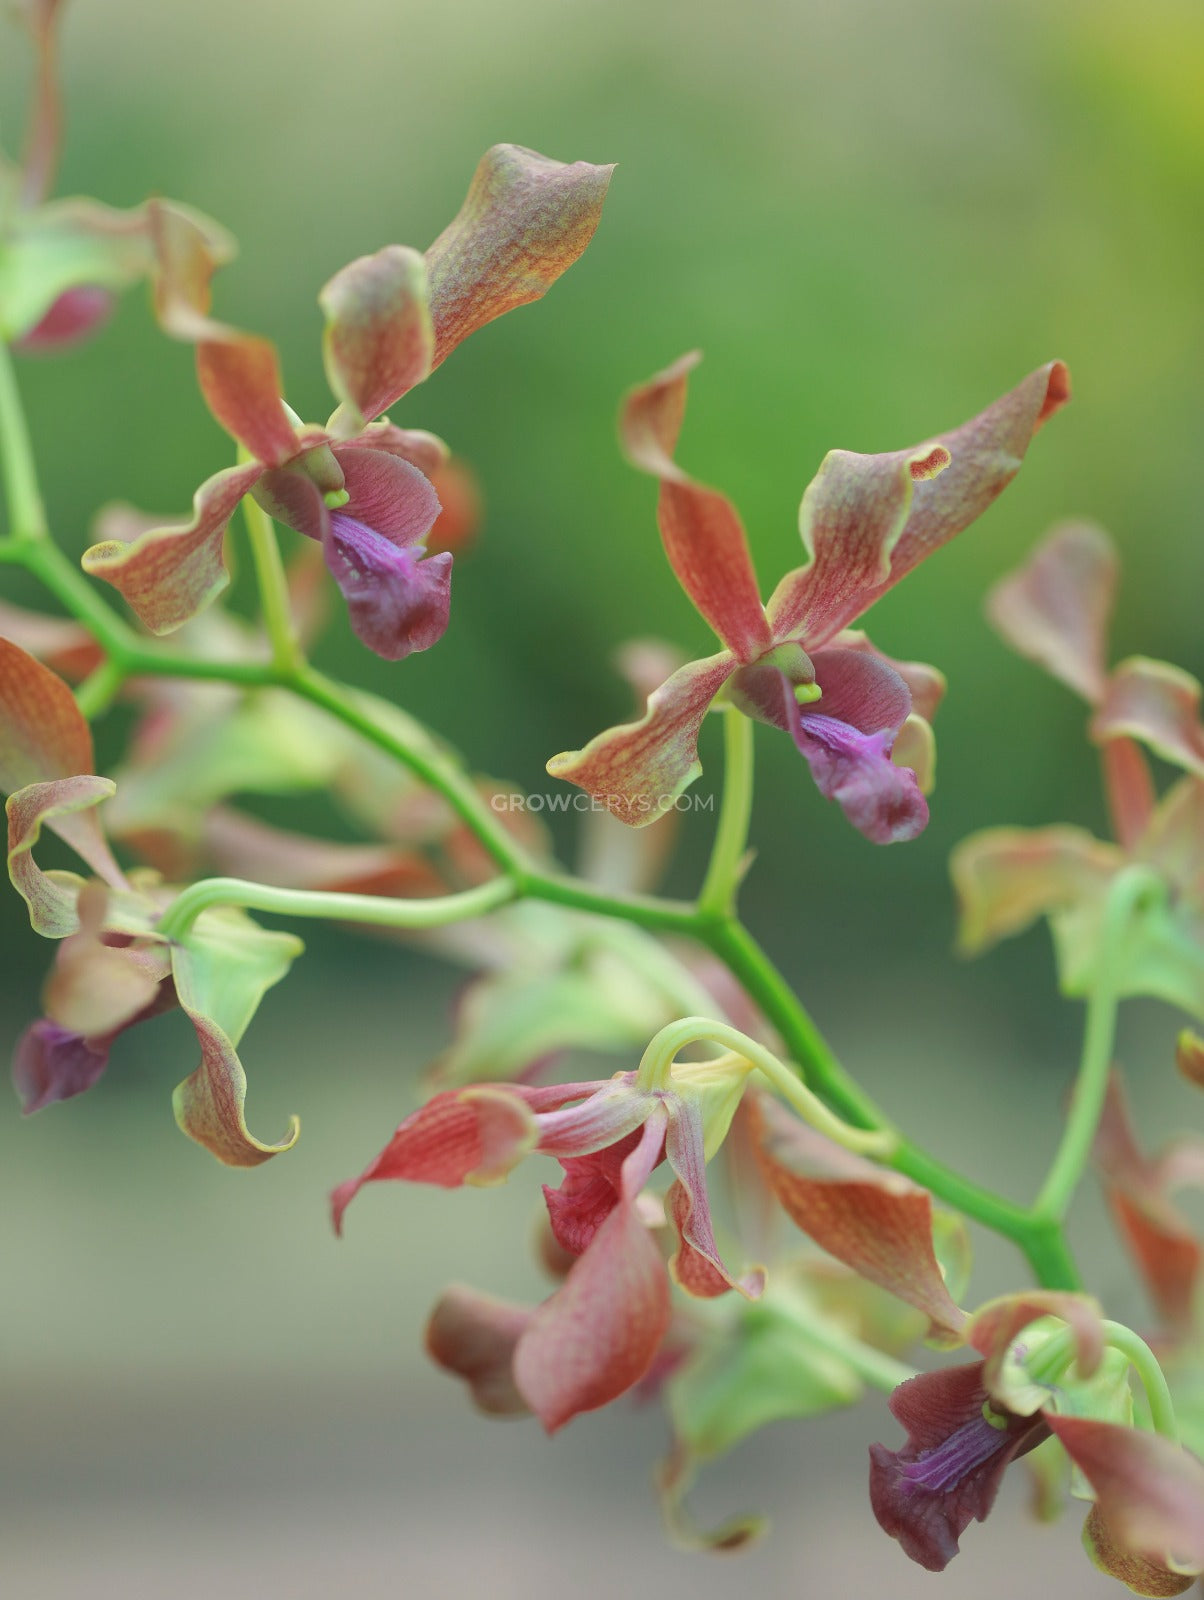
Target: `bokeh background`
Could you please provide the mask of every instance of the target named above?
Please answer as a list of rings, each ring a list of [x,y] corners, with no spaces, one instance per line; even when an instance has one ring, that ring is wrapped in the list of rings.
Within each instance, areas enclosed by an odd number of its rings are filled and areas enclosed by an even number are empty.
[[[294,408],[325,417],[316,288],[347,259],[393,240],[424,247],[454,213],[481,150],[507,139],[565,158],[621,163],[596,242],[546,300],[476,335],[395,416],[445,435],[479,472],[489,504],[484,537],[458,568],[452,626],[437,650],[396,667],[365,657],[338,620],[323,659],[435,723],[483,771],[540,789],[543,763],[628,710],[610,655],[622,639],[653,633],[701,654],[709,638],[662,561],[650,485],[621,463],[612,430],[619,395],[687,348],[703,346],[680,458],[742,507],[766,591],[797,558],[796,502],[827,447],[894,449],[962,420],[1053,354],[1070,362],[1077,391],[997,507],[881,604],[871,627],[885,650],[938,663],[948,674],[932,825],[918,843],[883,851],[864,843],[819,799],[787,741],[759,729],[757,860],[744,897],[748,916],[856,1072],[928,1144],[1017,1196],[1030,1192],[1048,1155],[1077,1047],[1078,1008],[1058,1001],[1041,930],[971,967],[954,962],[946,856],[960,836],[990,822],[1103,821],[1081,705],[1003,649],[982,620],[983,591],[1058,518],[1087,514],[1113,531],[1126,563],[1114,644],[1204,670],[1200,510],[1204,18],[1194,0],[1071,0],[754,1],[736,8],[669,0],[454,0],[439,5],[209,0],[205,7],[74,0],[64,30],[71,131],[59,189],[131,205],[153,191],[192,201],[230,226],[244,253],[219,279],[218,313],[277,339]],[[13,1596],[332,1596],[386,1584],[412,1595],[725,1594],[734,1583],[781,1595],[977,1595],[1112,1593],[1080,1558],[1074,1514],[1059,1528],[1024,1531],[1020,1476],[942,1581],[915,1570],[873,1525],[863,1491],[866,1441],[895,1435],[880,1401],[819,1424],[776,1427],[711,1476],[699,1499],[704,1514],[765,1505],[776,1521],[768,1542],[734,1562],[679,1556],[662,1543],[647,1475],[662,1438],[655,1415],[584,1418],[549,1445],[530,1424],[486,1424],[417,1353],[424,1311],[449,1276],[515,1295],[537,1290],[525,1245],[538,1194],[528,1174],[494,1195],[375,1194],[337,1247],[325,1222],[324,1191],[363,1163],[410,1104],[418,1072],[444,1042],[456,976],[413,954],[310,932],[307,961],[268,1000],[245,1044],[256,1127],[302,1113],[298,1151],[252,1175],[224,1172],[174,1131],[168,1091],[192,1065],[178,1017],[128,1039],[96,1092],[22,1124],[14,1103],[2,1112],[5,1405],[4,1555]],[[230,452],[193,389],[189,351],[165,342],[134,295],[102,338],[75,357],[25,365],[25,388],[53,521],[65,546],[83,549],[94,509],[114,496],[174,512]],[[1169,1068],[1177,1017],[1137,1005],[1121,1039],[1148,1135],[1201,1120]],[[11,896],[4,904],[3,1044],[31,1017],[45,960]],[[1073,1219],[1095,1286],[1121,1316],[1143,1313],[1088,1192]],[[0,44],[4,126],[18,130],[26,59],[11,31]],[[685,826],[673,887],[688,891],[705,857],[710,822],[695,816]],[[1020,1283],[1012,1255],[984,1241],[976,1296]]]

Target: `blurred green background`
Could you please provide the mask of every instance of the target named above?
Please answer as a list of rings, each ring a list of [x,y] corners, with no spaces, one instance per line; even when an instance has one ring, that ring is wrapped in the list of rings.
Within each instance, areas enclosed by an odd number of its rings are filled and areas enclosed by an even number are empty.
[[[787,740],[759,729],[757,847],[745,910],[848,1061],[895,1114],[966,1168],[1020,1196],[1047,1157],[1077,1044],[1077,1009],[1057,1001],[1042,931],[969,968],[949,957],[954,917],[944,862],[957,839],[988,822],[1104,821],[1082,705],[1005,650],[982,621],[981,595],[1056,519],[1086,514],[1112,530],[1126,563],[1114,644],[1204,672],[1200,507],[1204,17],[1194,0],[1049,4],[784,0],[713,9],[681,0],[449,0],[441,6],[211,0],[203,7],[75,0],[64,27],[70,134],[59,188],[127,205],[161,192],[209,210],[239,236],[244,254],[218,280],[217,312],[279,342],[291,404],[307,418],[327,415],[316,289],[345,260],[393,241],[425,246],[455,212],[480,151],[499,139],[620,166],[595,243],[547,299],[474,336],[394,417],[441,433],[479,472],[488,502],[484,536],[458,565],[451,628],[436,651],[394,667],[365,656],[338,618],[322,660],[434,722],[481,770],[541,789],[543,761],[627,713],[627,691],[608,663],[617,643],[650,632],[702,654],[710,639],[662,560],[651,484],[622,464],[612,434],[618,396],[689,347],[704,348],[679,458],[742,508],[765,591],[797,560],[796,503],[827,448],[896,449],[963,420],[1054,354],[1070,362],[1077,400],[1039,438],[1019,479],[983,520],[884,601],[869,624],[880,646],[948,673],[932,825],[914,845],[877,850],[820,800]],[[490,1428],[416,1354],[423,1311],[446,1276],[533,1291],[524,1245],[536,1189],[517,1182],[497,1197],[377,1194],[336,1250],[324,1225],[324,1189],[361,1165],[408,1106],[413,1078],[444,1041],[454,977],[413,956],[322,936],[247,1037],[253,1123],[267,1133],[293,1109],[306,1124],[298,1152],[254,1175],[223,1173],[173,1131],[167,1091],[193,1064],[172,1018],[127,1041],[94,1094],[21,1124],[14,1104],[0,1118],[12,1480],[7,1495],[15,1595],[327,1594],[386,1577],[417,1594],[607,1592],[615,1545],[637,1552],[622,1581],[631,1594],[688,1581],[717,1596],[733,1574],[662,1550],[645,1483],[657,1422],[587,1418],[549,1447],[529,1427]],[[174,513],[231,451],[195,393],[188,350],[165,342],[134,295],[106,333],[78,356],[25,363],[22,375],[52,518],[64,545],[82,550],[95,509],[111,497]],[[880,1405],[850,1421],[777,1431],[739,1456],[713,1509],[769,1502],[780,1525],[744,1570],[771,1593],[927,1592],[926,1582],[874,1528],[860,1496],[866,1438],[894,1435]],[[1150,1135],[1200,1116],[1169,1074],[1176,1017],[1137,1006],[1121,1041]],[[971,1537],[945,1593],[1014,1595],[1016,1484],[1008,1511]],[[5,1043],[31,1017],[45,960],[11,897],[3,904]],[[1075,1226],[1117,1314],[1141,1314],[1086,1195]],[[1069,1525],[1032,1545],[1067,1595],[1111,1592],[1081,1563]],[[25,57],[11,31],[0,42],[0,96],[11,143],[23,98]],[[673,888],[697,882],[711,824],[688,817]],[[1011,1256],[987,1244],[979,1294],[1018,1282]],[[704,791],[716,775],[715,729],[706,732]]]

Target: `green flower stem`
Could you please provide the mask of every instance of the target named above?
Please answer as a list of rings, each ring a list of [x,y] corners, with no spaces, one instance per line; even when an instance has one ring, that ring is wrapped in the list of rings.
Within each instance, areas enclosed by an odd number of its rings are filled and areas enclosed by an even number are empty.
[[[251,494],[243,497],[242,507],[254,565],[265,630],[271,644],[274,664],[285,674],[304,666],[304,656],[297,638],[286,576],[272,520]],[[240,448],[239,460],[250,460],[249,455]]]
[[[1149,1404],[1151,1421],[1154,1431],[1174,1443],[1180,1443],[1179,1429],[1168,1384],[1159,1362],[1146,1342],[1126,1326],[1110,1321],[1104,1321],[1103,1326],[1107,1344],[1124,1354],[1139,1376]]]
[[[850,1367],[868,1385],[889,1394],[902,1383],[916,1376],[916,1370],[886,1353],[843,1331],[833,1320],[812,1312],[810,1307],[796,1294],[775,1296],[775,1310],[791,1324],[809,1344],[829,1352]]]
[[[31,443],[8,346],[0,339],[0,463],[3,469],[10,536],[16,540],[30,541],[47,537],[47,524],[44,506],[38,485]]]
[[[124,667],[110,657],[103,661],[76,689],[75,696],[78,707],[86,720],[92,720],[107,710],[125,681],[126,675]]]
[[[750,720],[732,705],[723,711],[725,751],[724,781],[719,820],[709,865],[698,899],[698,910],[705,915],[727,915],[733,910],[745,856],[752,809],[753,781],[753,726]]]
[[[701,1015],[677,1020],[659,1031],[643,1054],[636,1080],[645,1088],[667,1087],[676,1055],[688,1045],[700,1042],[717,1044],[752,1065],[810,1126],[848,1150],[887,1159],[900,1142],[893,1130],[853,1128],[839,1119],[802,1081],[797,1071],[790,1070],[765,1047],[729,1025]]]
[[[368,925],[409,929],[433,928],[484,915],[515,899],[512,882],[500,876],[472,890],[436,898],[391,898],[349,893],[293,890],[232,878],[204,879],[183,890],[160,919],[157,931],[166,939],[177,942],[184,939],[198,915],[215,906],[233,906],[292,917],[332,919]]]
[[[1133,865],[1123,868],[1110,886],[1103,915],[1096,980],[1088,999],[1082,1051],[1070,1112],[1050,1170],[1032,1209],[1033,1218],[1063,1221],[1087,1162],[1103,1108],[1110,1071],[1125,945],[1132,919],[1144,894],[1159,887],[1157,878],[1145,867]]]

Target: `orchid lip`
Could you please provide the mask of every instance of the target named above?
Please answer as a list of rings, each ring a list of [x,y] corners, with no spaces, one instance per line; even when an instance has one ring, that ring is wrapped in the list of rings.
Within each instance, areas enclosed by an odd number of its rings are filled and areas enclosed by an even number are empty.
[[[998,1426],[984,1415],[973,1419],[957,1429],[942,1443],[913,1461],[904,1463],[901,1470],[908,1481],[922,1488],[939,1493],[953,1487],[1000,1448],[1005,1436]]]

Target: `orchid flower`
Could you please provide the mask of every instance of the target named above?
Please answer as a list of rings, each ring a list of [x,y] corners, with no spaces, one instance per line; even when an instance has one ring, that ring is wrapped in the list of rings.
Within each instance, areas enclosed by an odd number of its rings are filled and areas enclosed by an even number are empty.
[[[172,896],[153,875],[124,873],[108,845],[96,808],[114,794],[113,781],[95,774],[91,733],[65,682],[16,646],[0,638],[0,788],[8,793],[8,876],[26,902],[34,931],[62,943],[45,995],[46,1013],[19,1040],[13,1070],[27,1113],[83,1092],[96,1082],[106,1065],[112,1041],[124,1030],[177,1001],[195,1028],[202,1063],[177,1087],[173,1100],[177,1121],[184,1132],[228,1165],[254,1166],[291,1147],[297,1136],[296,1120],[279,1144],[264,1144],[249,1133],[244,1115],[246,1079],[236,1048],[265,990],[284,976],[302,945],[290,935],[263,930],[238,910],[202,912],[186,938],[170,946],[156,929],[160,913]],[[41,869],[33,856],[45,827],[66,841],[96,876],[88,881],[71,871]]]
[[[646,1374],[661,1345],[670,1316],[669,1275],[641,1212],[640,1195],[655,1168],[666,1159],[675,1176],[664,1203],[678,1242],[669,1271],[686,1292],[705,1299],[735,1289],[753,1299],[761,1293],[763,1276],[758,1270],[736,1280],[723,1264],[714,1241],[705,1178],[705,1161],[724,1136],[751,1066],[728,1055],[719,1063],[675,1064],[665,1084],[644,1083],[635,1072],[619,1073],[614,1079],[540,1087],[488,1084],[438,1094],[403,1123],[385,1148],[361,1175],[332,1192],[332,1218],[340,1231],[347,1206],[365,1183],[403,1179],[449,1187],[498,1183],[526,1154],[543,1153],[559,1160],[564,1174],[560,1188],[543,1190],[556,1242],[575,1259],[561,1287],[533,1313],[519,1320],[514,1307],[503,1318],[513,1339],[512,1380],[518,1395],[550,1432],[623,1394]]]
[[[303,426],[284,404],[276,351],[269,342],[209,318],[211,261],[165,212],[158,217],[160,255],[169,265],[158,296],[159,317],[167,331],[196,345],[198,376],[208,407],[241,447],[242,463],[211,476],[197,491],[191,522],[95,545],[84,556],[85,570],[115,585],[152,632],[169,633],[213,600],[228,581],[222,550],[225,527],[241,498],[250,493],[271,515],[320,544],[330,572],[347,601],[353,631],[376,654],[393,661],[436,644],[448,624],[451,552],[425,555],[424,541],[441,513],[431,478],[446,468],[447,448],[431,434],[395,427],[382,414],[434,370],[467,335],[507,311],[540,297],[583,251],[597,225],[612,168],[581,162],[569,166],[515,146],[498,145],[484,155],[460,213],[425,253],[395,244],[349,263],[326,284],[319,297],[326,319],[324,352],[327,374],[339,406],[325,427]]]
[[[1109,540],[1092,525],[1072,524],[1054,530],[1019,571],[1000,582],[987,604],[992,621],[1009,642],[1083,696],[1094,709],[1090,734],[1103,750],[1105,787],[1118,842],[1101,842],[1079,827],[1059,826],[1037,829],[993,828],[974,834],[958,845],[950,861],[961,907],[959,944],[972,955],[1046,917],[1053,933],[1062,988],[1069,995],[1087,994],[1097,978],[1104,904],[1118,873],[1131,864],[1149,869],[1154,888],[1129,919],[1123,960],[1114,964],[1118,995],[1154,995],[1204,1017],[1204,730],[1199,717],[1201,687],[1190,675],[1164,663],[1134,657],[1106,671],[1106,633],[1118,567]],[[1157,798],[1147,762],[1136,741],[1141,741],[1186,774]]]
[[[1069,399],[1069,378],[1062,363],[1051,362],[964,426],[909,450],[873,456],[831,451],[802,499],[799,524],[810,564],[787,574],[764,607],[745,535],[736,510],[722,494],[689,478],[672,458],[686,405],[687,379],[699,356],[690,354],[632,393],[621,412],[621,437],[630,460],[660,481],[659,526],[670,563],[685,591],[725,646],[718,654],[686,664],[650,695],[644,719],[602,732],[581,751],[562,753],[547,763],[550,774],[580,785],[633,827],[652,821],[701,773],[696,746],[703,717],[721,693],[745,714],[790,733],[823,795],[836,801],[856,828],[876,843],[914,838],[925,827],[932,760],[930,720],[944,688],[934,668],[889,660],[849,626],[919,562],[981,514],[1017,472],[1034,432]]]

